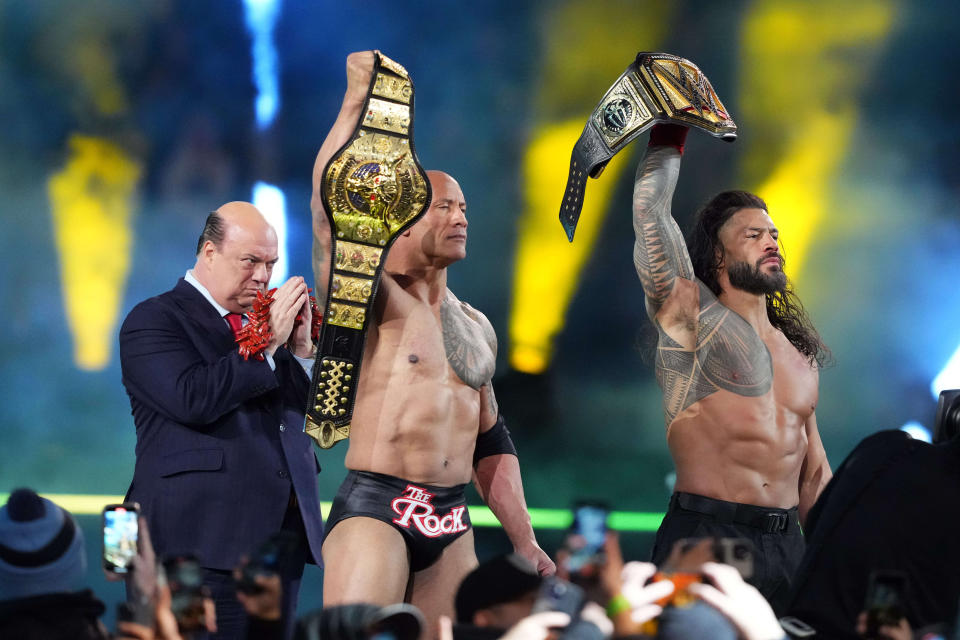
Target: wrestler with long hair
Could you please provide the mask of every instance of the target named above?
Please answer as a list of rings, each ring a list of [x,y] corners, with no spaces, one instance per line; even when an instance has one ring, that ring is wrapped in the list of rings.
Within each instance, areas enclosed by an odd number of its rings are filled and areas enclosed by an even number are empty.
[[[644,290],[647,312],[657,331],[655,373],[663,392],[667,440],[676,469],[675,492],[653,548],[653,562],[664,563],[679,539],[708,536],[749,538],[755,547],[753,582],[776,608],[786,596],[804,548],[800,525],[832,474],[820,438],[816,421],[819,369],[831,356],[793,293],[784,272],[778,231],[762,199],[744,191],[727,191],[716,196],[699,212],[688,244],[670,213],[687,129],[677,125],[658,125],[651,133],[650,146],[636,174],[633,212],[636,237],[634,262]]]

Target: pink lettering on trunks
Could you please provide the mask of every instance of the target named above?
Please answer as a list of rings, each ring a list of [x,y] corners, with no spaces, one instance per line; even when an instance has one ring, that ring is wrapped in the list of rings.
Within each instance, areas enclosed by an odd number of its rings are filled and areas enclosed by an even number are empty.
[[[431,538],[446,534],[452,534],[466,531],[468,527],[463,522],[463,517],[465,506],[454,507],[449,513],[441,517],[437,515],[431,501],[434,495],[415,485],[408,485],[401,496],[394,499],[391,504],[393,510],[400,517],[392,520],[398,525],[407,528],[412,524],[424,535]]]

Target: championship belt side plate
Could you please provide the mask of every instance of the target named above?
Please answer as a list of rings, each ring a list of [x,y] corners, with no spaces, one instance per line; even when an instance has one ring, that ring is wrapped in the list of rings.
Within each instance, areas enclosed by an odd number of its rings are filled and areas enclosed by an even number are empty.
[[[320,332],[317,355],[313,369],[304,430],[323,448],[330,448],[338,441],[348,438],[368,325],[373,315],[373,306],[387,253],[395,238],[420,218],[430,202],[431,189],[425,173],[416,156],[413,139],[414,89],[409,75],[401,65],[376,51],[373,74],[360,120],[352,137],[327,163],[322,176],[321,197],[331,228],[331,266],[324,321]]]
[[[587,177],[597,178],[612,157],[642,133],[658,122],[670,122],[703,130],[726,141],[736,140],[737,127],[704,74],[690,61],[671,54],[640,52],[636,59],[608,90],[593,112],[573,149],[567,183],[560,212],[560,219],[568,238],[572,242],[582,206]]]

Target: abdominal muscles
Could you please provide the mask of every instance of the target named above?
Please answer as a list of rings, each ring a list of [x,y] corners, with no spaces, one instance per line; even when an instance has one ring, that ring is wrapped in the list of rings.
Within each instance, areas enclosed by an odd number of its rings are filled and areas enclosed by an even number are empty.
[[[750,398],[720,390],[697,402],[678,415],[668,428],[667,439],[676,468],[677,476],[676,490],[739,503],[788,508],[798,505],[798,480],[807,445],[805,417],[776,405],[772,391],[764,396]]]
[[[472,474],[472,454],[479,427],[479,392],[465,385],[449,372],[449,368],[443,360],[443,374],[439,376],[425,376],[420,372],[396,372],[378,380],[376,376],[363,376],[351,428],[350,447],[345,461],[348,468],[383,473],[426,484],[447,486],[469,482]],[[423,365],[422,357],[415,364],[405,357],[400,364]]]

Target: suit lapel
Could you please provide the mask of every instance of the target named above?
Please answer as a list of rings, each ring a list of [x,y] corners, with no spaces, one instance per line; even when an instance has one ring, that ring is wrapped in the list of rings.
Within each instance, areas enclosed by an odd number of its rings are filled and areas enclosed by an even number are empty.
[[[182,278],[178,282],[173,291],[175,301],[189,321],[201,332],[206,334],[210,344],[220,353],[227,352],[235,343],[232,332],[226,322],[199,290]]]
[[[206,337],[209,344],[221,355],[226,354],[237,347],[232,331],[224,319],[196,287],[181,278],[174,289],[173,293],[176,303],[190,322]],[[281,389],[275,389],[256,398],[252,398],[247,401],[260,403],[275,417],[278,422],[282,421],[283,397]],[[275,363],[279,369],[282,357],[276,354]]]

